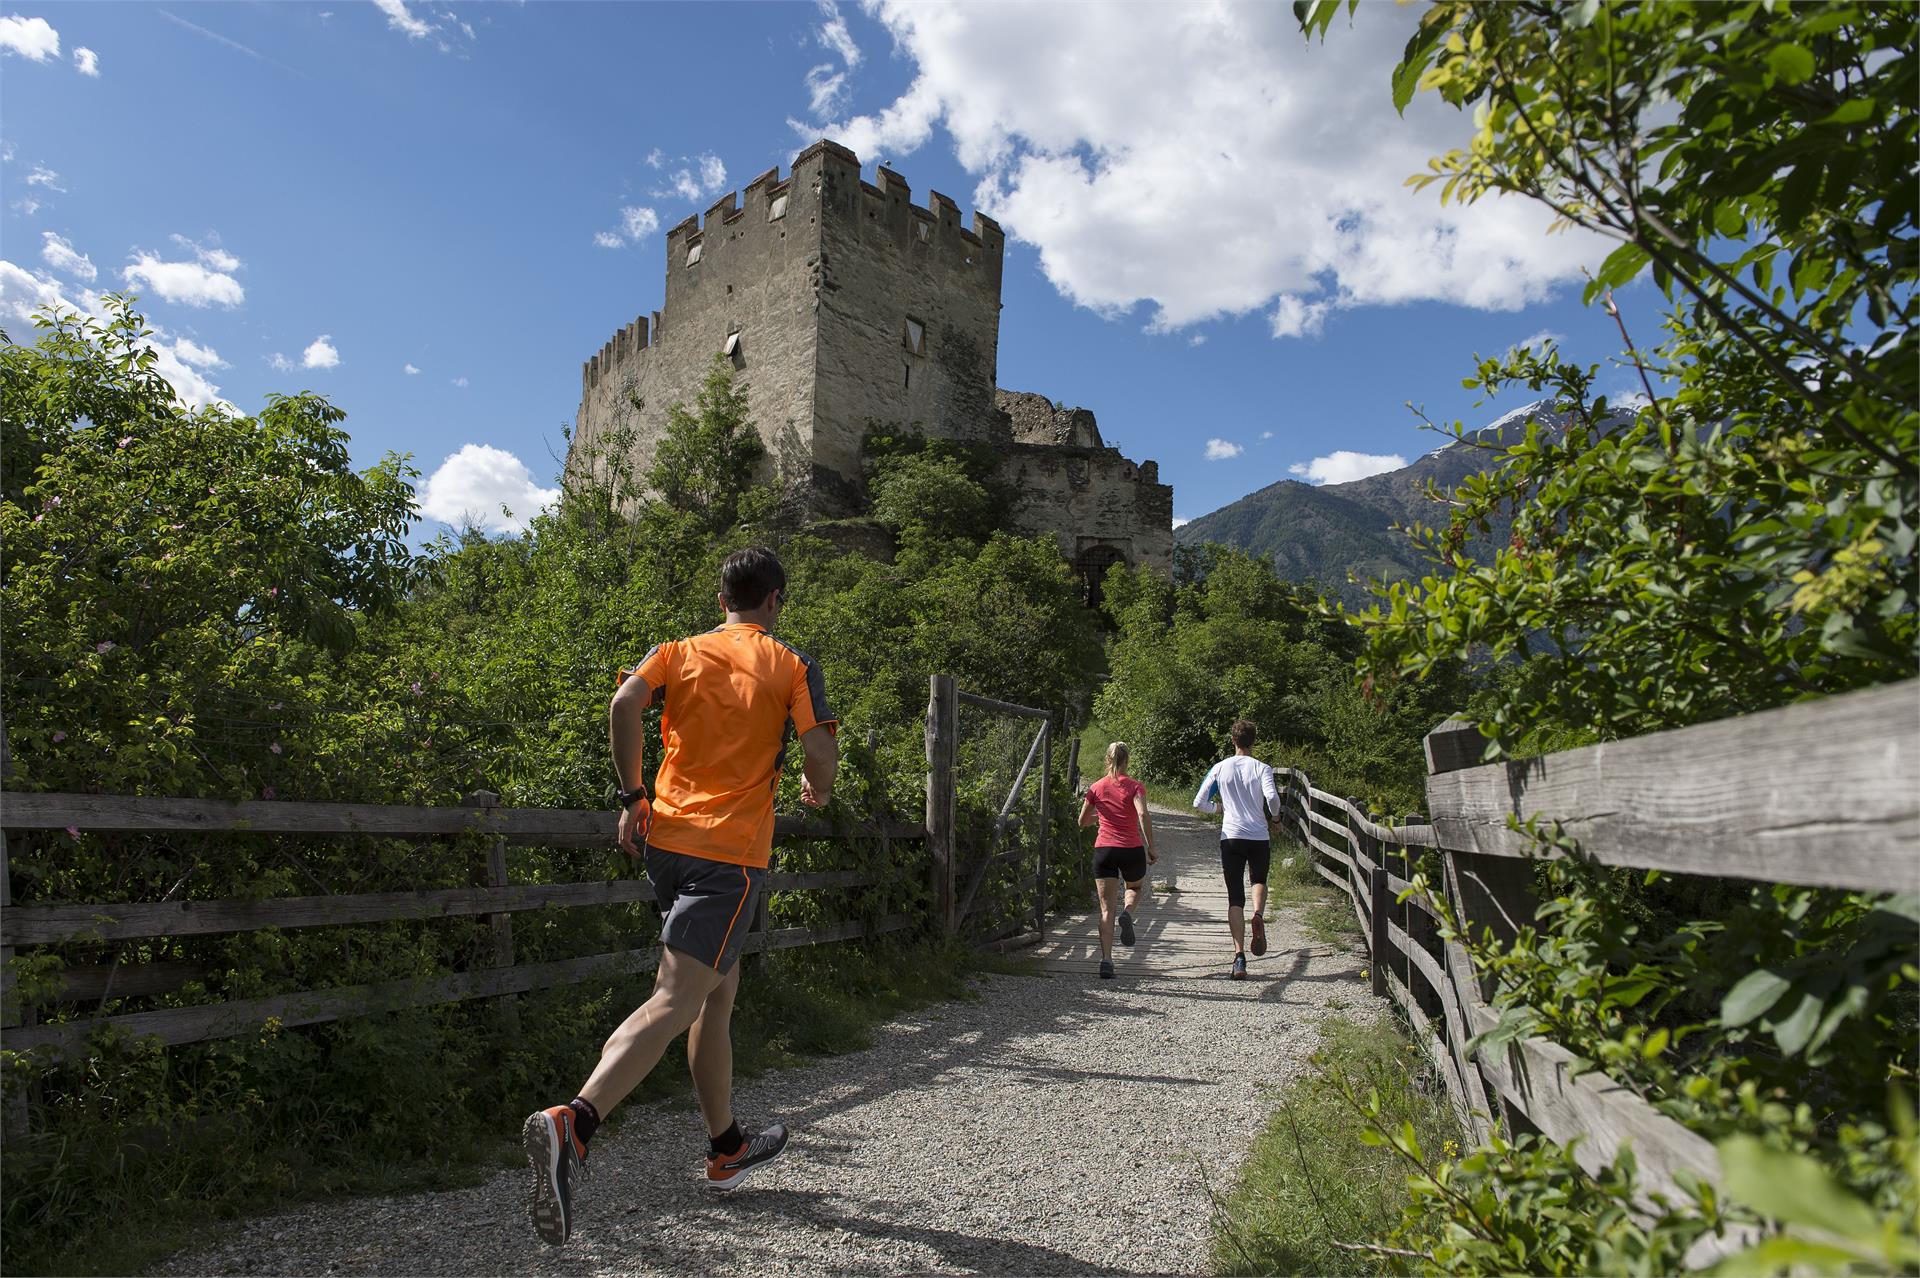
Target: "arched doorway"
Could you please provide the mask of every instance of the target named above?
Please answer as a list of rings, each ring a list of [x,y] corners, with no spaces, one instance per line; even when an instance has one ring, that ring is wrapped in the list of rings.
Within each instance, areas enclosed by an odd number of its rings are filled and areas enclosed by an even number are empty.
[[[1076,558],[1075,567],[1083,585],[1085,603],[1092,608],[1099,608],[1103,601],[1103,585],[1106,574],[1113,565],[1126,563],[1126,557],[1120,549],[1109,544],[1097,543],[1082,548]]]

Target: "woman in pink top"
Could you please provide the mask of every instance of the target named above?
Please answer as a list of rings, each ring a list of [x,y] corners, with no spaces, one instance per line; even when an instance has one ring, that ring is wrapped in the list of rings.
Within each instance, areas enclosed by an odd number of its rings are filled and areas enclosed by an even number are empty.
[[[1082,827],[1098,824],[1093,864],[1100,905],[1099,937],[1102,957],[1099,972],[1101,979],[1112,979],[1115,974],[1111,953],[1118,906],[1118,928],[1122,945],[1135,945],[1133,912],[1138,906],[1148,865],[1157,861],[1144,787],[1127,773],[1129,750],[1124,742],[1112,742],[1106,752],[1106,775],[1087,788],[1078,821]],[[1125,881],[1124,907],[1119,902],[1121,881]]]

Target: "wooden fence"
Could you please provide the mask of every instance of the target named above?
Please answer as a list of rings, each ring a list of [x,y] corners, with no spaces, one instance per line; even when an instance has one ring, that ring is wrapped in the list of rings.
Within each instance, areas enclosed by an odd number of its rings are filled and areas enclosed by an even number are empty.
[[[482,792],[459,807],[222,801],[67,794],[9,793],[0,823],[11,830],[183,831],[322,836],[481,836],[487,840],[487,885],[465,888],[240,900],[183,899],[144,903],[0,906],[0,932],[9,958],[18,946],[97,942],[486,915],[492,935],[484,967],[384,982],[36,1025],[19,1023],[10,972],[6,974],[7,1047],[66,1055],[83,1051],[87,1034],[104,1024],[174,1045],[256,1032],[269,1019],[287,1026],[629,976],[658,966],[657,945],[548,962],[515,962],[511,916],[526,910],[653,901],[652,885],[639,879],[568,883],[515,884],[507,881],[507,845],[613,846],[617,812],[503,808]],[[65,1001],[169,993],[205,974],[187,963],[72,969],[60,997]],[[768,929],[764,896],[744,953],[863,938],[904,929],[918,920],[903,914],[809,928]],[[926,830],[897,820],[837,830],[824,822],[782,817],[775,824],[778,838],[923,840]],[[882,877],[868,870],[769,874],[769,891],[845,891],[876,885]],[[0,842],[0,881],[6,878],[4,842]]]
[[[512,915],[537,909],[651,902],[654,889],[643,879],[563,883],[512,883],[507,872],[508,845],[612,847],[618,816],[610,811],[507,808],[483,791],[456,807],[184,799],[78,794],[6,793],[0,813],[0,893],[10,894],[5,830],[46,830],[231,833],[297,836],[481,837],[487,849],[484,885],[431,890],[246,899],[20,905],[0,894],[0,1017],[7,1047],[66,1057],[84,1052],[88,1034],[107,1024],[172,1045],[250,1034],[269,1021],[290,1027],[377,1013],[626,977],[656,968],[660,948],[651,946],[545,962],[516,962]],[[894,840],[925,843],[933,918],[899,914],[809,928],[769,929],[765,894],[743,950],[747,954],[872,937],[928,923],[941,935],[958,936],[990,872],[1013,882],[1019,932],[1044,929],[1054,722],[1050,713],[961,691],[950,676],[933,675],[927,725],[927,827],[892,819],[838,829],[820,820],[779,817],[776,838],[828,841],[874,838],[887,865]],[[32,1009],[21,1009],[8,961],[19,947],[126,942],[174,937],[476,916],[488,919],[486,954],[466,969],[366,984],[35,1024]],[[955,744],[961,704],[1038,723],[1032,744],[982,848],[963,848],[956,821]],[[196,963],[162,961],[69,967],[54,1001],[69,1004],[171,994],[209,974]],[[852,891],[881,885],[883,875],[857,870],[769,874],[768,892]],[[1032,847],[1001,845],[1036,759],[1040,778],[1037,874]]]
[[[1426,738],[1430,818],[1377,819],[1357,802],[1316,789],[1302,771],[1279,767],[1288,817],[1320,875],[1349,896],[1369,950],[1374,991],[1399,1005],[1442,1080],[1462,1122],[1482,1139],[1490,1132],[1490,1092],[1510,1118],[1572,1148],[1582,1168],[1596,1172],[1631,1144],[1645,1188],[1679,1198],[1675,1177],[1683,1171],[1720,1183],[1715,1147],[1599,1071],[1575,1075],[1573,1054],[1542,1037],[1468,1054],[1468,1041],[1497,1022],[1463,947],[1441,939],[1438,914],[1409,889],[1414,863],[1425,854],[1433,889],[1474,936],[1486,928],[1507,939],[1533,918],[1528,859],[1555,854],[1518,827],[1532,820],[1577,844],[1578,854],[1598,863],[1716,877],[1876,891],[1920,891],[1920,681],[1907,683],[1513,763],[1479,764],[1485,741],[1468,723],[1449,720]]]

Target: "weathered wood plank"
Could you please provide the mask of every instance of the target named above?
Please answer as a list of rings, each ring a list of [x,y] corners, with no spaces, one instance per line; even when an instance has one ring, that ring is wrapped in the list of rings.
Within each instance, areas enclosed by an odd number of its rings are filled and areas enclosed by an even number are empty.
[[[1311,862],[1315,871],[1343,893],[1350,895],[1350,890],[1345,876],[1337,873],[1323,865],[1317,858],[1313,858]]]
[[[937,932],[951,937],[956,931],[956,804],[955,771],[958,721],[957,683],[951,675],[930,675],[930,697],[926,714],[924,735],[927,766],[925,785],[925,820],[931,877],[931,891]]]
[[[1340,835],[1344,838],[1348,832],[1346,822],[1328,817],[1316,811],[1308,809],[1307,816],[1312,823]]]
[[[256,1033],[270,1018],[287,1027],[325,1022],[356,1016],[482,998],[637,974],[657,968],[660,951],[658,946],[573,959],[371,984],[32,1027],[8,1033],[7,1044],[10,1049],[43,1051],[57,1058],[83,1054],[87,1035],[100,1025],[113,1025],[137,1037],[153,1036],[170,1045]],[[743,950],[750,951],[829,943],[904,930],[915,922],[910,916],[894,915],[870,925],[857,920],[816,929],[785,929],[749,936]]]
[[[294,928],[511,913],[544,908],[647,902],[655,899],[652,885],[643,880],[617,880],[591,883],[518,885],[425,891],[245,900],[185,900],[166,902],[12,907],[0,910],[0,928],[15,945],[48,944],[70,940],[118,941],[161,936],[202,935],[256,930],[271,927]],[[766,886],[773,892],[872,885],[877,879],[867,871],[833,871],[802,874],[769,874]]]
[[[1413,1037],[1443,1082],[1456,1118],[1463,1128],[1471,1129],[1473,1118],[1473,1102],[1468,1089],[1467,1079],[1461,1075],[1458,1062],[1408,987],[1395,972],[1389,971],[1387,984],[1389,995],[1406,1016],[1414,1032]]]
[[[450,836],[488,833],[516,843],[613,844],[619,815],[610,811],[518,808],[483,808],[274,801],[230,801],[135,796],[8,792],[0,809],[0,826],[16,829],[54,829],[172,831],[330,835]],[[828,822],[806,817],[776,816],[777,837],[833,840],[844,837],[925,837],[925,830],[908,822],[863,823],[838,833]]]
[[[132,997],[173,992],[194,981],[203,979],[209,971],[203,964],[184,961],[165,960],[151,963],[87,964],[68,966],[60,973],[56,987],[34,1001],[41,1004],[63,1002],[75,1003],[97,1001],[105,997]],[[8,998],[13,997],[14,979],[11,970],[0,970],[0,987],[4,987]]]
[[[1506,857],[1536,855],[1534,842],[1508,827],[1509,817],[1557,821],[1585,855],[1610,865],[1828,887],[1897,891],[1920,889],[1920,681],[1909,681],[1716,722],[1514,762],[1479,766],[1430,776],[1427,789],[1435,826],[1446,846]]]

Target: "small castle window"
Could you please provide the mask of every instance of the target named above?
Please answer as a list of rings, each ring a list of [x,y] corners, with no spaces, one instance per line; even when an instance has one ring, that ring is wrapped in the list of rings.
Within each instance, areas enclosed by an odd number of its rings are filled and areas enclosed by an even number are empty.
[[[696,242],[688,248],[685,261],[685,266],[690,267],[700,262],[702,258],[703,242]]]
[[[905,320],[903,335],[903,346],[912,353],[918,355],[926,355],[925,328],[923,323],[910,317]]]
[[[735,355],[739,348],[741,334],[736,330],[728,334],[723,345],[723,354],[730,357]]]
[[[785,192],[774,197],[770,204],[768,222],[780,220],[785,217],[788,205],[788,196]]]
[[[916,220],[914,228],[914,236],[916,241],[922,243],[930,242],[932,226],[929,222]]]

